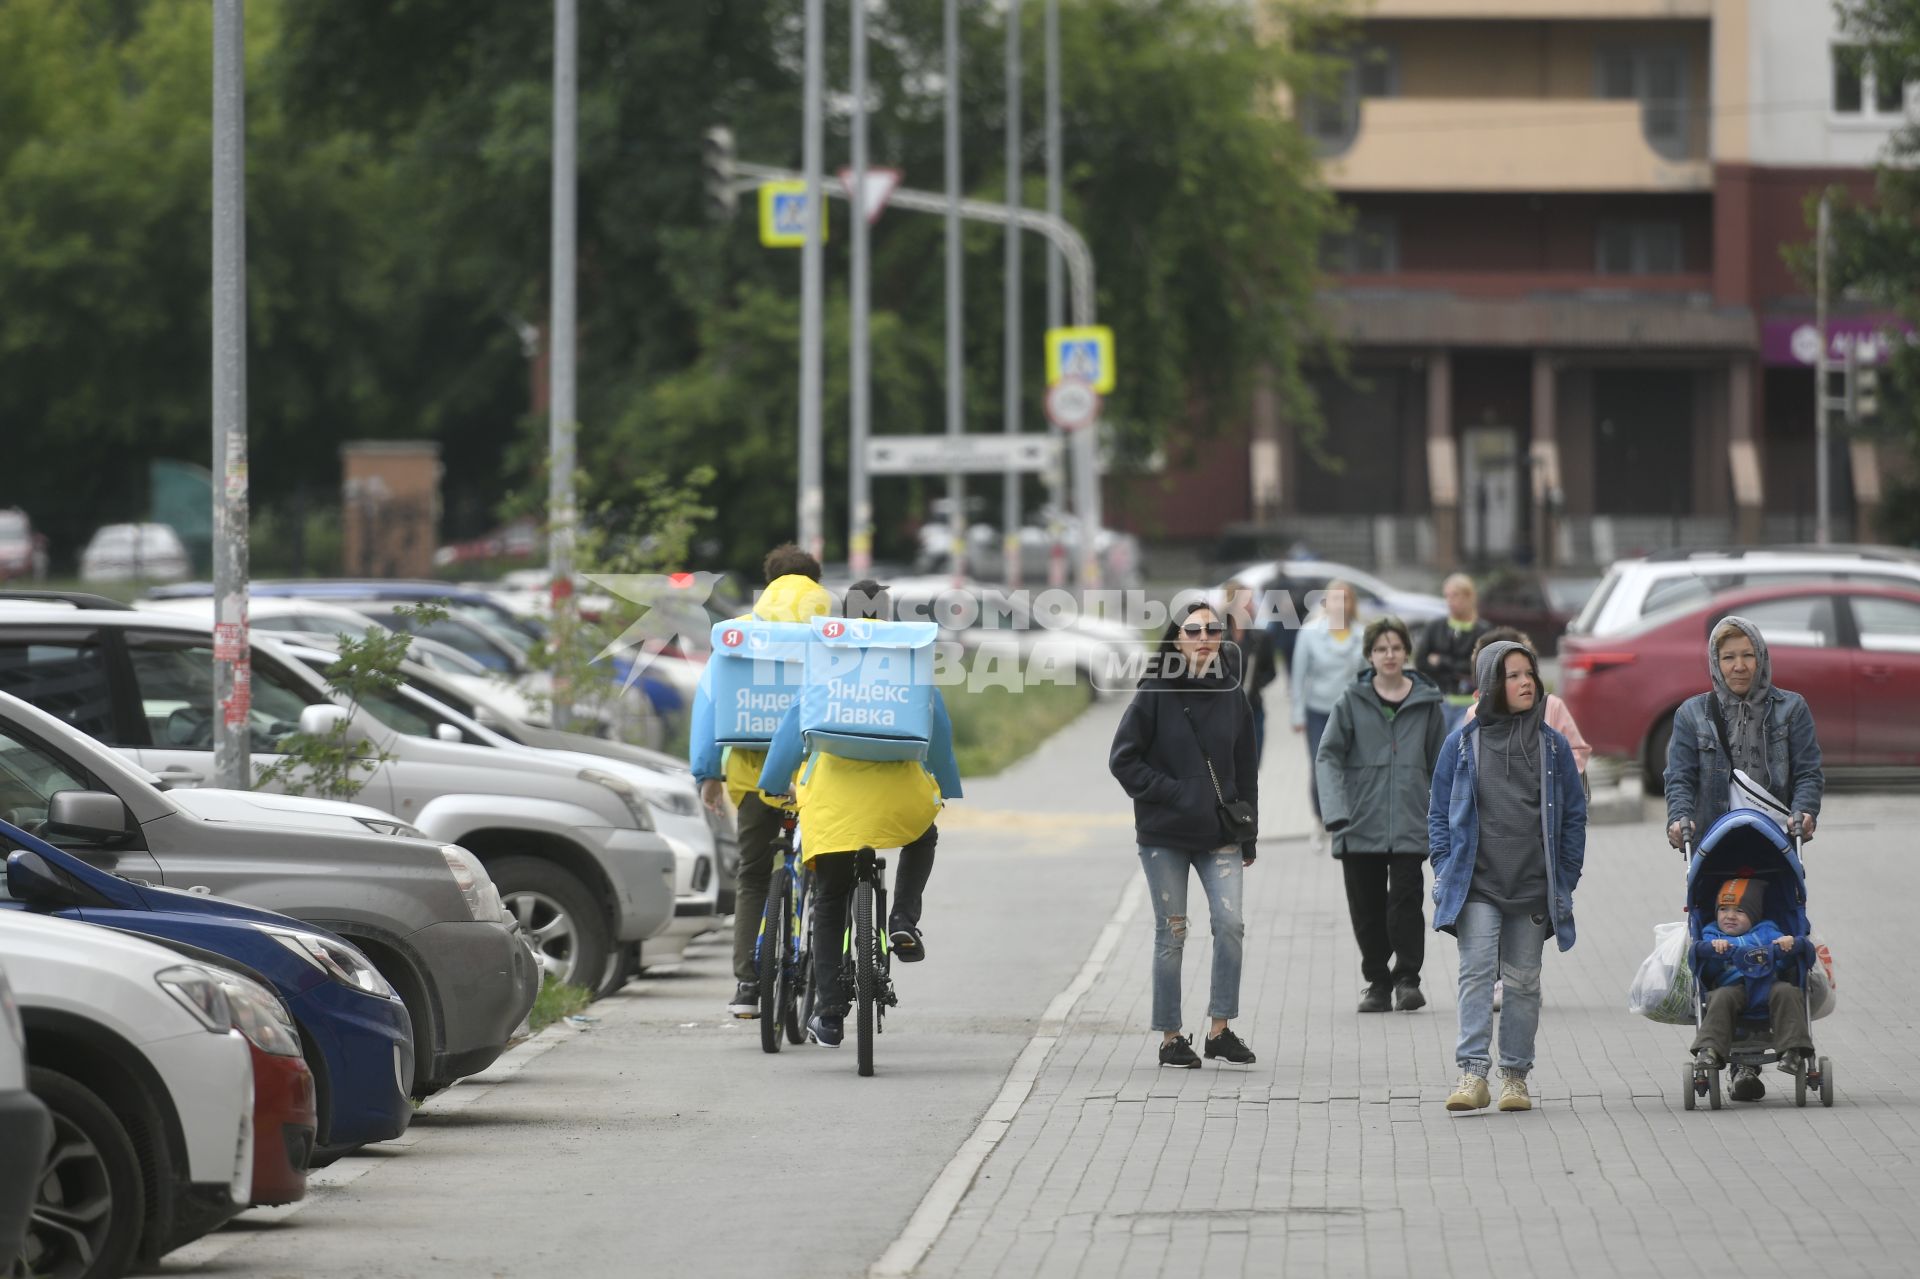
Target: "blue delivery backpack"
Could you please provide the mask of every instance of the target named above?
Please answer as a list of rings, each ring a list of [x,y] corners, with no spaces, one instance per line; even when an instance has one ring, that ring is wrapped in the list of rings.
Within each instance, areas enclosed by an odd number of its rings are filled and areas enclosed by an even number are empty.
[[[868,761],[926,760],[932,731],[934,688],[934,647],[939,627],[932,622],[898,622],[819,617],[809,623],[814,641],[806,648],[805,685],[801,697],[800,726],[806,751]]]
[[[717,745],[765,749],[771,742],[785,714],[802,690],[805,673],[805,654],[813,641],[813,629],[805,623],[743,619],[716,623],[712,629],[712,674],[710,692],[714,717],[714,740]]]

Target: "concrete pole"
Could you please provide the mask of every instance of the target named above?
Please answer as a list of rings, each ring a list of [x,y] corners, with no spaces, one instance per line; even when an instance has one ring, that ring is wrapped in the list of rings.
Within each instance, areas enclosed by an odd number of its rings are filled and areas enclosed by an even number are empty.
[[[872,517],[865,453],[869,427],[869,223],[865,206],[868,161],[866,0],[851,0],[851,71],[853,106],[851,126],[851,258],[850,423],[849,566],[855,580],[866,577],[871,564]]]
[[[249,546],[246,355],[244,0],[215,0],[213,29],[212,280],[212,450],[215,475],[213,564],[215,604],[214,683],[214,785],[231,789],[251,788],[250,692],[251,684],[248,606]]]
[[[1816,258],[1816,323],[1819,339],[1819,352],[1816,364],[1816,544],[1829,544],[1831,531],[1830,468],[1829,358],[1827,266],[1830,228],[1830,200],[1824,194],[1818,208]]]
[[[1021,310],[1022,238],[1017,225],[1009,225],[1005,239],[1003,428],[1008,435],[1020,431],[1022,360]],[[1006,157],[1006,205],[1017,212],[1021,205],[1021,0],[1009,0],[1006,15]],[[1010,470],[1003,475],[1003,549],[1005,581],[1009,589],[1019,588],[1021,575],[1019,534],[1022,524],[1021,495],[1022,475]]]
[[[1045,153],[1047,213],[1057,221],[1062,218],[1062,140],[1061,136],[1059,0],[1046,0],[1044,28],[1045,52]],[[1062,537],[1062,515],[1065,505],[1065,449],[1060,449],[1055,467],[1048,472],[1049,494],[1049,587],[1059,588],[1066,583],[1066,557]],[[1062,327],[1064,317],[1063,266],[1058,249],[1050,246],[1047,251],[1046,320],[1048,329]],[[1057,444],[1062,444],[1062,430],[1050,425],[1049,429]]]
[[[551,643],[561,651],[574,642],[573,557],[576,516],[574,484],[576,423],[576,276],[577,0],[555,0],[551,196],[549,445],[550,449],[549,554],[551,577]],[[552,725],[564,731],[571,725],[571,687],[563,672],[555,671],[551,694]]]
[[[804,46],[803,166],[806,191],[807,236],[802,251],[802,328],[800,385],[800,489],[798,501],[798,543],[817,558],[824,556],[824,501],[822,483],[822,358],[823,292],[822,198],[824,58],[824,0],[806,0]]]
[[[949,435],[958,437],[965,430],[964,296],[964,272],[959,204],[961,195],[960,84],[959,0],[944,0],[946,262],[946,345],[947,379],[946,428]],[[965,506],[965,481],[957,470],[947,476],[947,497],[950,510],[950,571],[957,587],[967,574],[968,521]]]

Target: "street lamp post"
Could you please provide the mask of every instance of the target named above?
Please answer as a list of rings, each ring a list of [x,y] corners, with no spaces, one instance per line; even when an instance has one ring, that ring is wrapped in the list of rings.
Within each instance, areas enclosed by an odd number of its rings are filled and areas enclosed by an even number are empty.
[[[946,425],[948,435],[957,437],[964,432],[964,350],[963,261],[960,212],[961,160],[959,82],[960,74],[958,0],[944,0],[945,119],[946,345],[947,377]],[[957,586],[967,573],[967,519],[965,507],[965,483],[957,470],[947,476],[950,572]]]
[[[250,695],[251,682],[248,613],[249,550],[246,355],[244,0],[215,0],[213,29],[212,280],[212,450],[215,476],[213,561],[215,606],[214,659],[214,782],[225,789],[249,789],[251,784]],[[139,555],[142,531],[136,527],[135,554]]]
[[[851,69],[852,91],[851,150],[851,251],[850,278],[852,331],[850,337],[849,566],[855,580],[866,577],[871,563],[871,504],[865,454],[869,425],[869,227],[867,211],[868,130],[866,0],[851,0]]]
[[[1018,225],[1010,222],[1005,238],[1003,428],[1010,435],[1020,431],[1022,365],[1021,296],[1022,242]],[[1009,208],[1017,211],[1021,205],[1021,0],[1009,0],[1006,16],[1006,50],[1005,199]],[[1021,473],[1010,470],[1003,475],[1003,548],[1005,583],[1009,589],[1018,589],[1020,582]]]
[[[551,200],[549,428],[549,561],[553,644],[562,648],[574,641],[573,558],[576,515],[574,484],[576,415],[576,276],[577,0],[555,0]],[[551,694],[553,727],[565,731],[571,723],[571,688],[563,672],[555,669]]]

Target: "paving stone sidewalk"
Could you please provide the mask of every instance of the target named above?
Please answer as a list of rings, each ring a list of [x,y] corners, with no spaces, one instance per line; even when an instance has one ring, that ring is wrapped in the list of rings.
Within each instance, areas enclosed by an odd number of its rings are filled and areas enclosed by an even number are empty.
[[[1679,914],[1683,866],[1651,822],[1594,828],[1577,905],[1581,943],[1567,955],[1548,950],[1533,1113],[1449,1115],[1440,1105],[1454,1078],[1456,948],[1451,937],[1429,933],[1425,1012],[1362,1016],[1353,1011],[1361,983],[1336,862],[1295,838],[1269,842],[1250,876],[1241,1030],[1261,1058],[1256,1066],[1160,1070],[1148,1028],[1152,912],[1141,907],[1104,972],[1080,1003],[1027,1100],[917,1273],[928,1276],[1291,1275],[1676,1275],[1743,1272],[1908,1275],[1920,1250],[1920,1107],[1909,1093],[1920,1043],[1903,944],[1920,884],[1909,833],[1920,823],[1920,798],[1832,795],[1819,841],[1809,848],[1811,918],[1835,948],[1842,1005],[1814,1028],[1822,1052],[1832,1055],[1839,1104],[1795,1110],[1789,1078],[1769,1071],[1766,1102],[1684,1114],[1679,1100],[1689,1033],[1627,1014],[1625,989],[1652,940],[1651,925]],[[1189,1026],[1201,1027],[1210,939],[1199,917],[1187,946],[1185,1005]],[[1285,729],[1284,701],[1276,698],[1273,800],[1304,779],[1304,751]],[[1269,804],[1268,830],[1289,825]]]

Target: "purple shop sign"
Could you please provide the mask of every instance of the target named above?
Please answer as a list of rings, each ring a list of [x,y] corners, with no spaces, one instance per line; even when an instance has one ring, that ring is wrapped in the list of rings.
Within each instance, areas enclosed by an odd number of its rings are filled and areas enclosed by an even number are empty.
[[[1843,362],[1849,350],[1856,350],[1860,363],[1879,364],[1889,358],[1895,333],[1911,343],[1916,340],[1913,327],[1896,315],[1833,317],[1828,320],[1828,356],[1836,364]],[[1818,362],[1820,345],[1818,330],[1810,316],[1762,320],[1761,345],[1764,364],[1809,367]]]

